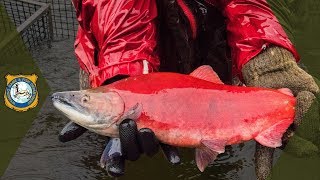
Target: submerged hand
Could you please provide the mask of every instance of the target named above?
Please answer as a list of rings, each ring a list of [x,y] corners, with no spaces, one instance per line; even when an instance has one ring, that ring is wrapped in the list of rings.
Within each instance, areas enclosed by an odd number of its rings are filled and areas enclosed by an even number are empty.
[[[315,82],[311,75],[310,75],[298,66],[292,54],[285,49],[273,46],[268,48],[263,52],[244,65],[242,71],[243,77],[247,86],[251,86],[271,88],[287,88],[291,89],[297,98],[296,113],[293,125],[293,129],[288,131],[284,136],[284,140],[287,140],[292,135],[294,130],[301,124],[302,118],[309,108],[315,98],[314,94],[319,92],[319,88]],[[258,179],[266,179],[271,170],[272,164],[273,149],[270,149],[259,144],[257,144],[255,157],[256,165],[256,171]]]
[[[159,142],[152,131],[147,128],[145,128],[138,130],[135,121],[127,119],[120,123],[119,128],[119,138],[113,138],[108,142],[100,160],[101,167],[105,168],[110,176],[118,177],[124,174],[124,161],[129,160],[134,161],[138,159],[143,152],[148,156],[152,156],[158,152],[160,146],[165,156],[170,163],[175,164],[179,163],[180,159],[177,148],[167,145],[160,143]]]
[[[58,137],[61,142],[67,142],[75,139],[79,137],[84,133],[88,130],[87,129],[71,121],[67,123],[61,131]]]
[[[132,120],[127,119],[120,123],[119,130],[120,138],[111,138],[107,143],[100,160],[100,167],[105,168],[110,176],[116,177],[124,175],[125,167],[125,160],[135,161],[144,153],[150,157],[154,155],[158,152],[160,146],[167,160],[172,164],[176,164],[180,163],[180,159],[177,148],[172,146],[160,143],[159,142],[152,131],[147,128],[140,129],[138,132],[137,128],[136,123]],[[68,122],[58,136],[61,142],[67,142],[76,139],[88,130],[72,122]]]

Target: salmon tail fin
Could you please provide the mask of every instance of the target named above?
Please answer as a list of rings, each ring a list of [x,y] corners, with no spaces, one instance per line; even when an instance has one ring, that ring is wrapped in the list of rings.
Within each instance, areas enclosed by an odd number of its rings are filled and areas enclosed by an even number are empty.
[[[190,72],[190,76],[196,77],[196,78],[204,80],[218,84],[224,84],[220,79],[216,72],[213,70],[211,66],[207,65],[203,65],[195,69],[191,74]]]
[[[257,135],[254,139],[259,143],[262,145],[269,147],[274,148],[280,147],[282,144],[282,137],[288,128],[292,123],[293,122],[288,119],[287,119],[280,121],[269,128],[263,131]]]
[[[294,96],[292,91],[288,88],[282,88],[277,90],[284,94],[291,96]]]
[[[225,141],[215,140],[202,140],[201,143],[200,147],[196,148],[195,157],[197,166],[200,171],[203,172],[206,167],[212,162],[216,159],[217,155],[224,152],[225,150],[225,145],[226,145]]]

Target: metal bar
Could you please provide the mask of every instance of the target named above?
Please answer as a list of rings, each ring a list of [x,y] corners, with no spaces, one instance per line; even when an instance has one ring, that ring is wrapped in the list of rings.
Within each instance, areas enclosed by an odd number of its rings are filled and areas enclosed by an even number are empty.
[[[23,23],[19,26],[17,27],[17,31],[20,33],[21,32],[25,29],[31,26],[33,21],[34,22],[40,18],[42,18],[42,15],[46,13],[48,11],[49,7],[49,6],[50,5],[46,4],[39,9],[31,16]],[[27,0],[23,0],[25,1]]]
[[[14,8],[9,9],[11,10],[11,13],[12,17],[11,17],[13,22],[16,27],[17,25],[17,23],[15,19],[15,13],[13,9]],[[11,5],[9,1],[9,4],[8,2],[4,2],[8,4],[6,5]],[[9,12],[8,15],[10,18]]]
[[[47,21],[49,32],[49,40],[52,41],[53,39],[54,34],[53,36],[54,31],[53,33],[53,28],[52,13],[51,9],[52,5],[50,4],[49,3],[48,13],[48,17]],[[48,46],[51,47],[51,44]]]
[[[50,4],[42,3],[31,0],[10,0],[9,2],[3,1],[8,6],[11,11],[11,15],[14,21],[17,25],[16,31],[12,32],[5,38],[0,43],[0,50],[2,51],[8,48],[10,49],[6,50],[10,55],[10,51],[14,52],[15,50],[9,47],[17,37],[19,39],[21,38],[24,42],[25,46],[28,46],[28,49],[46,39],[48,40],[49,48],[51,42],[53,38],[53,30],[51,9]],[[41,37],[41,33],[48,34],[48,37]],[[39,23],[43,18],[47,18],[46,22],[42,21],[43,23]],[[26,12],[25,5],[29,8],[29,14]],[[40,32],[42,27],[44,32]],[[18,17],[15,16],[18,15]]]
[[[40,2],[39,1],[29,0],[15,0],[18,1],[25,2],[26,3],[33,4],[41,6],[44,6],[48,4]]]
[[[70,37],[70,33],[69,30],[70,32],[69,25],[68,19],[69,21],[68,16],[68,10],[66,2],[64,5],[65,5],[65,12],[66,24],[67,28],[66,26],[67,32],[67,37]]]
[[[4,0],[0,0],[1,3],[2,1],[9,6],[8,11],[11,11],[10,18],[15,22],[17,31],[20,33],[25,43],[31,45],[40,43],[45,40],[50,42],[57,37],[66,37],[75,36],[76,32],[76,21],[75,14],[70,7],[72,7],[71,1],[63,0]],[[59,3],[54,3],[57,1]]]
[[[62,7],[58,6],[58,11],[60,12],[59,17],[60,22],[59,25],[60,23],[61,36],[64,37],[64,32],[62,24],[63,24],[62,19],[61,12],[61,8]],[[60,3],[60,0],[58,0],[58,3]]]
[[[53,40],[53,32],[54,34],[53,30],[53,26],[52,13],[51,9],[52,5],[50,3],[48,11],[48,25],[49,29],[50,39]]]

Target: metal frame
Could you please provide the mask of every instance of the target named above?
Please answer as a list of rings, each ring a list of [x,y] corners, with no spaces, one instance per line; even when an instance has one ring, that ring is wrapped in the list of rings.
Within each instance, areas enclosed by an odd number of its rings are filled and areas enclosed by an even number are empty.
[[[78,28],[78,22],[76,16],[76,12],[73,5],[71,0],[36,0],[45,3],[51,3],[52,17],[53,27],[53,31],[54,39],[56,39],[75,38]]]
[[[51,4],[48,4],[35,1],[31,0],[17,0],[15,1],[20,1],[24,2],[41,6],[41,8],[39,9],[32,15],[23,23],[19,26],[18,25],[17,30],[20,34],[24,29],[26,29],[32,25],[32,23],[36,21],[41,18],[43,14],[48,13],[48,25],[50,34],[49,35],[51,41],[53,38],[53,27],[51,11]]]
[[[51,4],[47,3],[44,3],[32,0],[15,0],[13,1],[18,1],[34,5],[40,6],[40,8],[38,9],[29,17],[21,24],[16,28],[19,34],[22,36],[22,34],[36,22],[46,14],[48,14],[47,26],[49,30],[48,39],[48,41],[47,42],[49,47],[51,46],[51,42],[53,39],[53,26],[51,10]],[[6,46],[12,41],[16,38],[17,35],[16,32],[12,32],[9,36],[0,42],[0,50]],[[11,2],[14,0],[10,0]],[[4,0],[0,0],[3,1],[4,3]]]

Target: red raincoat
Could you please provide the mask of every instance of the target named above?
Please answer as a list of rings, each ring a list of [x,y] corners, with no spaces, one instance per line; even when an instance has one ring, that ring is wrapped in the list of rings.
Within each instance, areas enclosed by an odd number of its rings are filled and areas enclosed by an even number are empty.
[[[155,0],[88,0],[84,1],[78,0],[72,0],[76,9],[79,26],[78,32],[75,43],[75,52],[81,68],[90,74],[90,83],[92,87],[100,86],[105,80],[119,74],[132,75],[142,74],[146,70],[150,72],[158,70],[159,64],[159,57],[156,51],[156,25],[157,9]],[[286,48],[293,53],[297,60],[299,59],[297,52],[265,0],[207,0],[207,2],[220,8],[227,20],[228,44],[230,46],[234,72],[239,76],[243,65],[271,44]]]

